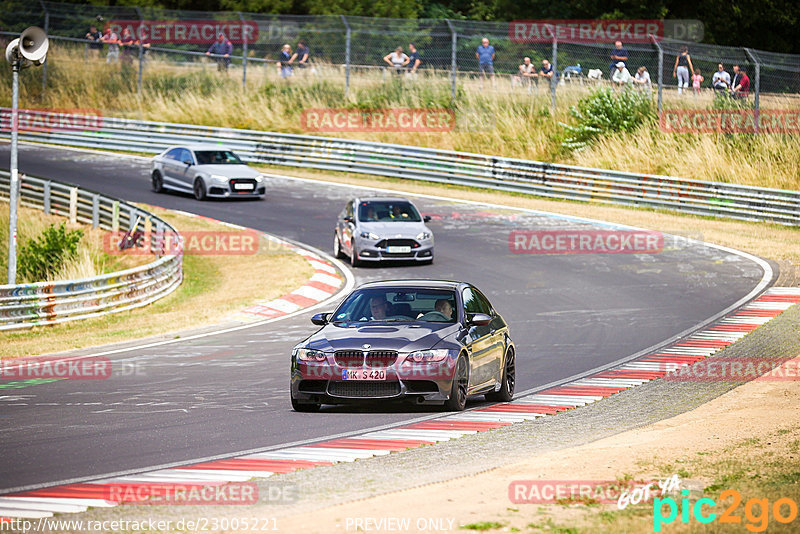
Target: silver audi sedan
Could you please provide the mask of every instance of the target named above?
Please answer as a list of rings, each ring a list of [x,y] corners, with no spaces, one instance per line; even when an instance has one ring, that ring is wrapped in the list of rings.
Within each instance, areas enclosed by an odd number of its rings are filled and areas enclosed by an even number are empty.
[[[232,151],[226,148],[211,144],[199,144],[183,146],[173,146],[152,158],[152,168],[151,177],[153,190],[159,193],[166,189],[191,193],[200,201],[210,197],[217,198],[231,198],[235,197],[260,198],[265,195],[265,179],[259,172],[249,167]]]
[[[352,266],[356,267],[364,262],[378,262],[384,260],[400,260],[427,263],[432,263],[434,258],[434,239],[432,231],[424,224],[430,221],[430,216],[421,216],[416,207],[408,199],[397,197],[370,197],[366,198],[355,198],[349,201],[338,217],[334,235],[334,255],[338,258],[349,257]]]

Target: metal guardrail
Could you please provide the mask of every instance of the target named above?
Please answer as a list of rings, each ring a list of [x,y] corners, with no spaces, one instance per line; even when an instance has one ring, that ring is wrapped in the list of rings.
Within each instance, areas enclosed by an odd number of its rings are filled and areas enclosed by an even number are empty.
[[[133,231],[143,231],[145,236],[151,236],[151,250],[158,258],[151,263],[122,271],[82,279],[9,285],[0,285],[0,331],[55,324],[119,312],[146,305],[167,295],[177,288],[182,280],[182,254],[158,255],[165,236],[173,235],[179,240],[178,231],[164,220],[129,203],[59,182],[21,175],[20,204],[46,213],[67,217],[72,223],[79,222],[116,232],[122,226]],[[0,172],[0,198],[8,202],[10,182],[8,172]]]
[[[359,173],[487,188],[557,199],[629,205],[648,208],[673,210],[692,214],[794,225],[800,224],[800,191],[784,190],[581,167],[404,145],[249,130],[103,117],[101,126],[91,131],[20,131],[20,140],[61,145],[149,153],[157,153],[171,145],[202,141],[222,144],[236,151],[247,161],[256,163]]]

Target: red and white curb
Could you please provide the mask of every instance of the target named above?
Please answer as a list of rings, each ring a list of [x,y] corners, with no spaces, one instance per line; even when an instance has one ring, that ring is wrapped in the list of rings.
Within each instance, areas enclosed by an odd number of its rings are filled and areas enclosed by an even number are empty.
[[[314,270],[312,277],[302,286],[285,295],[273,300],[258,302],[241,310],[233,315],[231,319],[248,322],[280,317],[315,305],[326,300],[339,291],[345,282],[334,265],[323,256],[279,238],[250,228],[204,216],[178,210],[170,210],[184,216],[208,220],[238,230],[249,230],[258,232],[262,237],[282,247],[303,257],[311,266]]]
[[[181,489],[218,486],[313,467],[374,457],[449,440],[557,413],[595,402],[624,390],[664,376],[672,368],[690,364],[708,357],[738,340],[800,301],[800,288],[771,288],[760,296],[704,328],[664,348],[634,360],[568,383],[548,388],[512,401],[360,435],[266,452],[84,483],[66,485],[0,496],[0,521],[9,521],[13,518],[45,518],[57,513],[73,513],[85,511],[89,507],[116,507],[120,502],[109,499],[113,487],[118,494],[140,494],[140,489],[155,488],[162,492],[171,488]]]

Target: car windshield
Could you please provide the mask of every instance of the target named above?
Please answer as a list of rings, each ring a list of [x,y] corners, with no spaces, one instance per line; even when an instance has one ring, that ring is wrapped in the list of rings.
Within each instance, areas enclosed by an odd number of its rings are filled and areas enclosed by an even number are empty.
[[[211,164],[236,164],[241,165],[243,163],[236,154],[231,151],[223,150],[206,150],[202,151],[195,151],[195,154],[198,164],[202,165]]]
[[[363,201],[359,204],[358,215],[359,222],[420,222],[421,218],[419,213],[413,205],[407,201]]]
[[[359,290],[353,293],[344,301],[334,313],[332,322],[375,322],[379,321],[456,323],[457,318],[455,292],[448,290],[413,288],[383,288]]]

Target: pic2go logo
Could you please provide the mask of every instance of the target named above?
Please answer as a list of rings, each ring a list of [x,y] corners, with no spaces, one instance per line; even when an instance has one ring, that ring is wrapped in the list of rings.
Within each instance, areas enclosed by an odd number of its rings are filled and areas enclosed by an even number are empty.
[[[689,490],[683,489],[680,508],[681,522],[687,525],[690,521],[690,512],[698,523],[707,524],[715,521],[719,516],[718,523],[733,524],[742,524],[742,518],[735,513],[742,501],[740,493],[735,490],[725,490],[720,495],[720,500],[725,501],[732,497],[732,503],[719,515],[711,512],[718,504],[711,498],[700,498],[691,505],[688,496]],[[768,528],[770,511],[775,521],[782,524],[792,523],[798,516],[798,505],[792,498],[780,498],[770,505],[770,500],[765,498],[757,499],[753,498],[746,502],[744,508],[746,522],[744,527],[751,532],[763,532]],[[662,525],[673,523],[677,518],[679,512],[677,503],[673,498],[655,498],[653,504],[653,532],[662,532]],[[665,506],[668,510],[668,515],[664,516]],[[704,513],[704,506],[707,506],[707,513]]]

